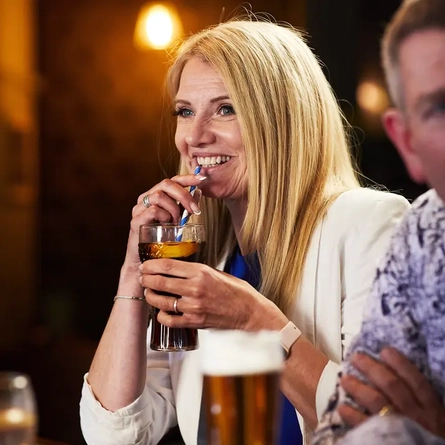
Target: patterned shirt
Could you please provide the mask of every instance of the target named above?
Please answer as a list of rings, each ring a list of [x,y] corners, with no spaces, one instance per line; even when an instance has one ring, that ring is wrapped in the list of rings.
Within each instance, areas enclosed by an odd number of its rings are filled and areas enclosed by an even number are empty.
[[[342,373],[353,375],[366,382],[365,377],[349,364],[351,356],[358,352],[363,352],[378,360],[381,350],[387,346],[392,346],[412,361],[428,379],[444,403],[445,401],[445,204],[432,189],[417,199],[394,236],[389,249],[378,270],[367,305],[361,331],[353,341],[343,364]],[[350,428],[343,422],[336,410],[338,405],[345,402],[357,406],[337,383],[336,391],[330,400],[326,411],[314,435],[313,445],[327,445],[350,442],[339,441]],[[362,436],[360,443],[372,443],[376,436],[369,438],[369,442]]]

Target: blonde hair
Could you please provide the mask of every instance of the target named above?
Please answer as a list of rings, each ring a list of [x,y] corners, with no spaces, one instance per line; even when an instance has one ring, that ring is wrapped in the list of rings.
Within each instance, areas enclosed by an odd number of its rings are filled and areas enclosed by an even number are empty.
[[[382,65],[384,70],[387,86],[392,100],[396,106],[403,109],[404,103],[403,92],[401,82],[399,60],[400,47],[405,40],[413,34],[423,30],[435,28],[445,30],[445,4],[444,0],[405,0],[396,12],[386,28],[382,39],[381,50]]]
[[[314,229],[323,217],[330,202],[345,190],[359,187],[348,149],[343,118],[333,93],[316,58],[305,42],[302,34],[293,29],[267,22],[235,20],[202,31],[185,41],[179,49],[167,79],[170,92],[173,97],[178,90],[182,70],[189,59],[196,56],[213,66],[221,75],[236,111],[247,159],[248,197],[247,209],[240,240],[243,252],[257,252],[261,268],[261,292],[288,314],[292,307],[300,284],[306,256]],[[208,263],[215,267],[234,245],[235,239],[229,213],[222,203],[215,200],[205,199],[203,214],[208,238]]]

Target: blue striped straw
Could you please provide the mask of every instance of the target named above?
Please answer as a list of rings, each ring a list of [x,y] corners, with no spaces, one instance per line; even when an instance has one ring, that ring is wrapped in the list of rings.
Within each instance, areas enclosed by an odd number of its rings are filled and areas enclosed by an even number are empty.
[[[184,228],[190,218],[190,213],[185,209],[179,224],[180,227],[178,233],[176,237],[176,241],[180,242],[182,240],[182,236]],[[193,197],[196,189],[196,186],[191,186],[189,191],[192,197]],[[199,174],[201,170],[201,166],[197,166],[195,169],[194,173],[195,175]]]

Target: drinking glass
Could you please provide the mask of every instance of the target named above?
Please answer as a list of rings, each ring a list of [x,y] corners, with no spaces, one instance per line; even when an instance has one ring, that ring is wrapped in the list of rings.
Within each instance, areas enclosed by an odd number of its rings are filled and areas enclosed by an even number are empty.
[[[141,262],[153,259],[164,258],[172,258],[183,261],[194,262],[203,262],[203,258],[205,242],[204,228],[202,224],[188,224],[184,226],[172,224],[149,224],[140,226],[139,235],[139,254]],[[160,324],[157,319],[159,308],[152,308],[151,315],[151,335],[150,348],[159,351],[181,351],[198,349],[198,334],[197,329],[181,328],[170,328]],[[157,293],[175,298],[181,298],[181,296],[163,292]],[[183,314],[172,314],[179,316]]]
[[[24,374],[13,372],[0,372],[0,445],[31,445],[35,444],[37,423],[37,413],[34,393],[28,376]]]
[[[203,333],[201,354],[201,368],[204,380],[203,393],[203,403],[201,415],[206,429],[207,444],[212,445],[273,445],[277,443],[281,414],[279,403],[279,381],[283,365],[283,355],[279,333],[274,331],[250,332],[227,330],[211,330]]]

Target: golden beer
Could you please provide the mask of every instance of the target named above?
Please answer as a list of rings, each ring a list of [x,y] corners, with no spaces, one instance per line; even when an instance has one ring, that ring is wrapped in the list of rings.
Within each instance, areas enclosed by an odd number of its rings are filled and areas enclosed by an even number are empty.
[[[0,444],[10,445],[34,445],[35,441],[36,429],[37,423],[35,415],[26,412],[17,408],[12,408],[10,409],[0,411]]]
[[[283,355],[278,336],[276,332],[247,333],[240,331],[215,331],[209,333],[202,342],[202,367],[204,382],[204,404],[208,445],[272,445],[277,444],[279,419],[279,380],[282,367]]]

